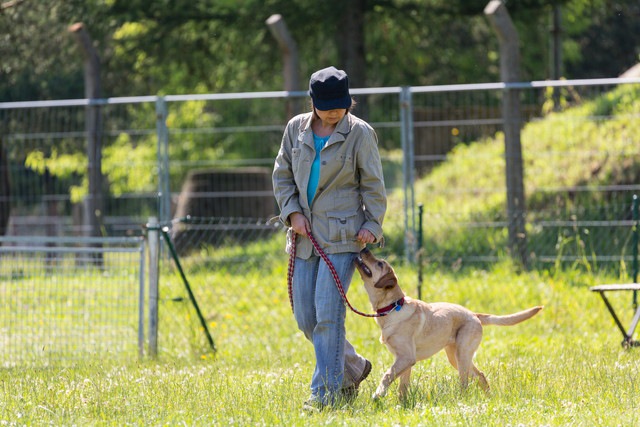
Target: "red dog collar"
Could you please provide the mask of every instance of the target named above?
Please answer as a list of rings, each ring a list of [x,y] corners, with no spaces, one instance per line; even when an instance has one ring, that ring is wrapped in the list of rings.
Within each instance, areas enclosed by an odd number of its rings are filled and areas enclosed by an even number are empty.
[[[402,298],[389,305],[377,310],[376,311],[378,315],[383,316],[387,315],[388,314],[394,310],[399,311],[402,307],[404,305],[405,299],[403,296]]]

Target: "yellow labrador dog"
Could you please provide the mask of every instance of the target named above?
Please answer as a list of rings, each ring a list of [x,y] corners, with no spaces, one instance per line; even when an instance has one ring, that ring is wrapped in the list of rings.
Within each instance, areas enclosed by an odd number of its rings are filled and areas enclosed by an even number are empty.
[[[478,378],[481,387],[487,392],[490,388],[484,375],[473,363],[472,359],[480,344],[484,325],[514,325],[530,318],[539,312],[543,307],[539,306],[513,314],[503,316],[475,313],[459,305],[444,302],[428,303],[405,296],[398,284],[398,280],[393,269],[387,261],[376,258],[369,250],[364,249],[356,259],[356,266],[364,282],[372,307],[382,317],[375,317],[381,329],[381,340],[395,357],[394,363],[383,376],[373,398],[378,399],[385,395],[390,384],[399,376],[399,397],[405,399],[408,390],[411,370],[416,361],[427,359],[444,348],[449,361],[458,371],[462,387],[466,388],[470,376]]]

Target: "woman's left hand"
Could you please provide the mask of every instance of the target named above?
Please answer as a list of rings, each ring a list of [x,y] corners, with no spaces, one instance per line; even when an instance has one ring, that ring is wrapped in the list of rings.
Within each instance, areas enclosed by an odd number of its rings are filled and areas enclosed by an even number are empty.
[[[375,237],[369,230],[365,229],[360,229],[357,236],[357,240],[362,243],[366,244],[373,243],[376,241]]]

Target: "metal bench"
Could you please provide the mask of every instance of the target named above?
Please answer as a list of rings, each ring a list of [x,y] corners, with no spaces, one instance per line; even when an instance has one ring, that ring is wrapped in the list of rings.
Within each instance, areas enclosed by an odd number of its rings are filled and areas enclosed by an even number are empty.
[[[626,348],[640,346],[640,341],[633,340],[633,335],[640,320],[640,308],[635,302],[635,297],[634,300],[634,306],[635,312],[630,326],[628,330],[625,329],[611,304],[605,294],[606,292],[617,291],[633,291],[635,296],[636,292],[640,291],[640,283],[631,283],[629,284],[605,284],[591,287],[590,290],[594,292],[598,292],[622,334],[624,338],[621,345]]]
[[[632,249],[633,257],[633,283],[625,284],[605,284],[591,287],[590,290],[594,292],[598,292],[624,338],[621,345],[626,348],[640,346],[640,342],[633,339],[633,335],[640,320],[640,307],[637,300],[638,292],[640,289],[640,283],[638,283],[638,272],[639,268],[638,263],[639,232],[638,228],[639,210],[638,196],[634,195],[632,199],[633,235]],[[604,293],[614,291],[633,291],[632,307],[635,312],[628,330],[625,329],[611,304]]]

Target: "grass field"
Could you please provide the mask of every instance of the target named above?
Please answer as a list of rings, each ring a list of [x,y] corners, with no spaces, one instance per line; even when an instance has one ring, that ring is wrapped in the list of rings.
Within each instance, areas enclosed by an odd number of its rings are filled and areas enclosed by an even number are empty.
[[[539,304],[545,305],[544,311],[529,321],[513,327],[486,327],[483,342],[476,356],[476,364],[484,371],[493,390],[486,396],[474,382],[466,392],[460,391],[455,373],[442,353],[415,366],[410,397],[405,403],[398,400],[394,383],[388,396],[377,404],[370,398],[384,370],[391,364],[391,356],[378,340],[379,332],[374,320],[347,313],[348,336],[359,351],[373,362],[372,376],[361,386],[361,393],[352,405],[309,415],[302,412],[314,360],[311,346],[296,329],[287,299],[285,277],[286,259],[268,271],[250,267],[236,277],[210,272],[194,277],[193,284],[219,350],[214,356],[204,345],[187,351],[191,357],[174,357],[171,351],[161,351],[159,359],[126,363],[98,360],[57,368],[12,368],[0,370],[0,425],[272,425],[295,426],[320,425],[378,426],[457,425],[595,426],[638,425],[640,421],[639,349],[624,350],[620,345],[621,337],[599,297],[587,287],[615,279],[574,271],[562,273],[513,273],[510,265],[498,265],[490,271],[466,269],[457,273],[426,272],[422,299],[458,302],[478,312],[508,313]],[[360,278],[355,278],[349,296],[352,304],[365,311],[371,311]],[[400,266],[397,270],[406,293],[415,296],[416,270]],[[628,325],[631,315],[631,294],[621,292],[612,299]]]

